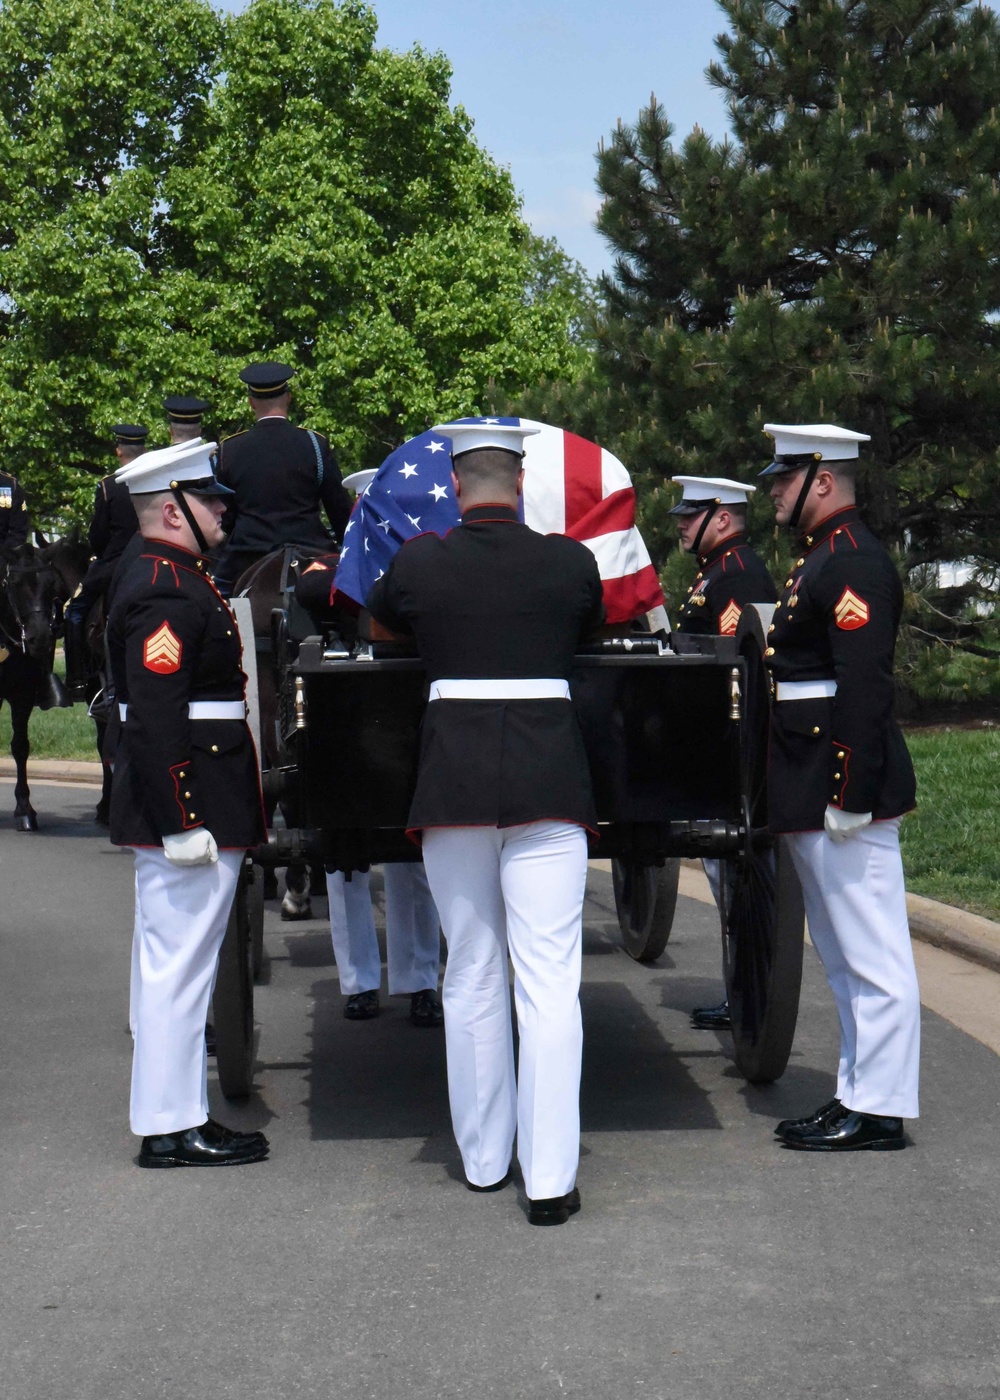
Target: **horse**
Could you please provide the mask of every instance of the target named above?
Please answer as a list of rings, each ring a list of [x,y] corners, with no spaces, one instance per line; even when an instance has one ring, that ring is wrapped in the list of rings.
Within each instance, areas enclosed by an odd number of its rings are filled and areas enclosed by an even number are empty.
[[[30,749],[28,730],[31,709],[65,708],[71,704],[53,670],[55,643],[62,626],[62,610],[68,597],[67,581],[56,560],[59,553],[69,554],[70,542],[50,546],[40,535],[40,549],[28,542],[16,548],[0,566],[0,705],[6,700],[11,712],[12,735],[10,749],[16,768],[14,825],[18,832],[37,832],[37,815],[31,804],[26,769]]]

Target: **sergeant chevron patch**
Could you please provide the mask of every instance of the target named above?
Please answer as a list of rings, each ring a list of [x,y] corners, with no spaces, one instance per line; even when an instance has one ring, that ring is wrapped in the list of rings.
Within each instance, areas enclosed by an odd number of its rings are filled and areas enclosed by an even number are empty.
[[[162,625],[144,641],[143,661],[146,668],[161,674],[169,674],[179,671],[182,654],[182,644],[165,620]]]
[[[834,609],[834,613],[837,627],[842,630],[856,630],[866,625],[870,617],[870,611],[868,603],[848,587],[845,588]]]
[[[742,610],[732,598],[729,603],[719,617],[719,634],[725,636],[732,636],[736,632]]]

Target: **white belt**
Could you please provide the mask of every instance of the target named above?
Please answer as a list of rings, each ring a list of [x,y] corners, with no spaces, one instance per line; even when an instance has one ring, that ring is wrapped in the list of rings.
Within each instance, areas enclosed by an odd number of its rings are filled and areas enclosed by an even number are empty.
[[[188,703],[188,718],[194,720],[244,720],[246,716],[246,707],[244,701],[216,701],[197,701]],[[127,704],[119,702],[119,714],[123,722],[127,720]]]
[[[775,697],[777,701],[803,700],[833,697],[837,691],[837,683],[834,679],[797,682],[777,682]]]
[[[538,678],[510,678],[506,679],[445,679],[436,681],[431,684],[429,695],[430,701],[451,699],[470,700],[570,699],[570,684],[562,679]]]

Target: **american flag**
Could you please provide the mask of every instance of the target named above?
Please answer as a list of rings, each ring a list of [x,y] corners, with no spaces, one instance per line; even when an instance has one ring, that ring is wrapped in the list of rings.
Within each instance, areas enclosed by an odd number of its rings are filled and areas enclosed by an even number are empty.
[[[542,533],[563,533],[587,545],[595,555],[603,584],[608,623],[623,623],[653,611],[653,626],[666,625],[661,588],[647,550],[635,525],[635,495],[628,472],[614,455],[573,433],[527,419],[497,417],[455,420],[467,424],[523,426],[540,430],[525,440],[523,518],[528,526]],[[362,605],[373,584],[383,575],[401,544],[416,534],[431,531],[442,535],[461,522],[451,482],[451,439],[429,431],[409,440],[388,456],[358,500],[347,527],[335,581],[335,589]]]

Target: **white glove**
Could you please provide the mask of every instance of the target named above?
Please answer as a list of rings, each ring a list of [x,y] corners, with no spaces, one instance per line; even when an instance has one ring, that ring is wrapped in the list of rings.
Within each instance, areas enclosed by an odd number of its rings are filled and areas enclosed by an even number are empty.
[[[165,855],[174,864],[180,866],[196,866],[214,863],[218,861],[218,848],[215,840],[206,827],[199,827],[181,833],[163,836],[162,843]]]
[[[824,829],[832,841],[839,844],[856,835],[859,831],[872,822],[873,813],[858,813],[848,812],[829,804],[825,810]]]

